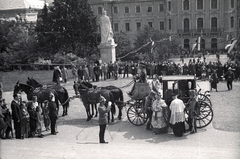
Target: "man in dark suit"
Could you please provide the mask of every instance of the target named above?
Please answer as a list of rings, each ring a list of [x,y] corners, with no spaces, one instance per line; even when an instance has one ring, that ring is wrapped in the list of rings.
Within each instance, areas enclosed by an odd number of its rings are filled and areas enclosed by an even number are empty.
[[[12,114],[12,118],[14,122],[15,135],[16,139],[21,139],[21,127],[22,115],[20,107],[20,101],[21,97],[20,94],[14,94],[13,97],[14,99],[11,104]]]
[[[50,99],[48,107],[49,111],[49,116],[51,123],[51,133],[52,135],[56,135],[56,128],[55,130],[56,126],[56,121],[58,117],[58,109],[55,102],[55,97],[53,93],[50,93],[49,99],[50,97]]]

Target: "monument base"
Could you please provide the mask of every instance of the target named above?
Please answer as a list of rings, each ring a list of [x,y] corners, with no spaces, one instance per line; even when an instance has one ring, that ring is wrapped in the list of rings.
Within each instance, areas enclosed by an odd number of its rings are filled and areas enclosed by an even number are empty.
[[[115,47],[118,45],[114,43],[101,43],[98,47],[100,50],[101,59],[103,63],[106,62],[104,63],[109,63],[111,61],[113,64],[116,60],[116,56]]]

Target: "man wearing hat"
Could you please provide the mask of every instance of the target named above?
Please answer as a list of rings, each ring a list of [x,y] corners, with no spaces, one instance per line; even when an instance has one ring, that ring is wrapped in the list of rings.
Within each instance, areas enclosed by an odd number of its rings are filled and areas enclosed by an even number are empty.
[[[185,120],[185,116],[184,112],[185,106],[182,100],[177,98],[178,95],[176,91],[175,93],[173,90],[172,96],[173,100],[170,105],[169,109],[171,110],[171,114],[169,123],[170,123],[173,130],[174,135],[178,137],[182,137],[184,132],[185,132],[185,126],[184,124]]]
[[[99,115],[99,119],[98,121],[100,129],[99,134],[99,142],[101,143],[105,143],[105,144],[109,143],[105,141],[104,138],[105,131],[107,123],[107,118],[108,114],[107,116],[108,113],[111,109],[111,105],[106,107],[105,105],[106,99],[102,96],[100,96],[100,103],[98,109]]]
[[[50,93],[49,97],[50,99],[48,107],[49,111],[49,116],[51,123],[51,133],[52,135],[56,135],[57,132],[56,131],[55,126],[56,128],[56,123],[58,116],[58,110],[57,106],[55,102],[55,97],[53,93]]]
[[[232,90],[232,83],[235,78],[234,72],[232,70],[230,66],[228,69],[228,71],[224,74],[225,80],[226,78],[228,90]]]

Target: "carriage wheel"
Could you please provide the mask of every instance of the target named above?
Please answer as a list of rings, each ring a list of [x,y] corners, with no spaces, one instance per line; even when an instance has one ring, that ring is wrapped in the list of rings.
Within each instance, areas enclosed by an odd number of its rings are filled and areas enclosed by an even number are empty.
[[[209,97],[203,94],[198,94],[198,99],[207,103],[211,106],[212,106],[212,105],[211,101]]]
[[[137,103],[135,103],[129,107],[127,111],[127,116],[129,121],[133,124],[137,126],[140,126],[146,123],[147,121],[147,114],[143,112],[142,113],[141,105]]]
[[[199,115],[198,115],[196,120],[197,128],[201,128],[205,127],[210,124],[213,119],[213,112],[212,108],[209,103],[208,103],[204,101],[199,101],[200,109]]]

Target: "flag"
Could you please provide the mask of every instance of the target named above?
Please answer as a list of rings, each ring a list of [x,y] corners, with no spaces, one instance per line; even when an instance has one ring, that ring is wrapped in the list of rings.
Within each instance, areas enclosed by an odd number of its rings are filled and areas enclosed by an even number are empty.
[[[234,40],[230,45],[231,45],[228,50],[228,53],[230,53],[234,47],[238,40]]]
[[[197,44],[198,43],[194,43],[192,47],[192,52],[194,50]]]
[[[199,52],[201,48],[201,44],[202,34],[202,29],[201,32],[200,37],[198,37],[198,43],[197,41],[198,44],[198,48],[197,46]]]
[[[232,44],[228,44],[225,46],[225,50],[227,50],[231,45]]]

